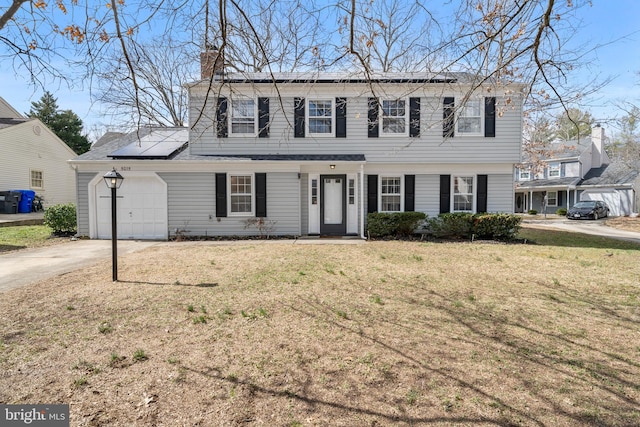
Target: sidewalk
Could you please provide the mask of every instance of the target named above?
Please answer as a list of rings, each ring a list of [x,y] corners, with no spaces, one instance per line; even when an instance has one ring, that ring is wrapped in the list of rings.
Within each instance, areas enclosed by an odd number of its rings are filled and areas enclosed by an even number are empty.
[[[103,261],[111,261],[111,240],[77,240],[46,247],[8,252],[0,255],[0,293],[20,286],[79,269]],[[118,254],[122,255],[138,251],[159,243],[155,241],[118,241]]]
[[[31,225],[42,225],[44,218],[44,212],[33,212],[35,213],[9,214],[0,214],[0,227],[14,226]]]

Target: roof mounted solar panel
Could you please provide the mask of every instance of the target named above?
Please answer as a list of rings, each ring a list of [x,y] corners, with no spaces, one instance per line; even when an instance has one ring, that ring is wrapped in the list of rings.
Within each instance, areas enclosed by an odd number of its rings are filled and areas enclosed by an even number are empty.
[[[142,137],[138,140],[109,154],[108,157],[116,159],[168,159],[180,152],[188,145],[188,129],[157,129]]]

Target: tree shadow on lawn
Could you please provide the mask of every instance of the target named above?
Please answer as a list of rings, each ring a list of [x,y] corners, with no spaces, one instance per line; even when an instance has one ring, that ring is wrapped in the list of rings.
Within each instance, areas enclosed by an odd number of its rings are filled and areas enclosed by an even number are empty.
[[[193,287],[210,288],[219,286],[218,282],[212,282],[208,283],[204,282],[195,284],[183,283],[178,280],[170,283],[168,282],[154,282],[142,281],[118,280],[119,283],[130,284],[136,284],[158,286],[172,286]]]
[[[622,377],[622,372],[633,378],[632,370],[637,369],[640,365],[630,359],[564,336],[558,333],[525,325],[515,319],[519,314],[515,308],[510,314],[497,313],[491,308],[485,309],[477,304],[467,311],[459,301],[434,291],[425,289],[432,296],[429,308],[438,310],[465,328],[475,338],[466,342],[472,346],[487,351],[496,351],[511,357],[516,363],[532,367],[513,372],[513,376],[527,388],[528,392],[551,407],[555,413],[571,419],[583,425],[609,425],[608,420],[597,415],[587,413],[583,410],[579,413],[569,412],[561,407],[558,402],[545,393],[546,388],[541,388],[537,393],[535,383],[541,379],[528,377],[535,367],[554,378],[567,378],[578,387],[589,391],[581,395],[572,397],[587,400],[596,388],[601,391],[602,396],[613,396],[614,399],[601,400],[589,402],[597,408],[606,409],[609,415],[614,414],[621,418],[622,425],[633,425],[632,419],[637,421],[638,402],[625,394],[623,388],[635,390],[640,389],[640,382],[632,382]],[[579,304],[587,304],[607,315],[612,315],[612,311],[603,304],[597,303],[587,298],[582,298]],[[614,313],[617,322],[628,323],[622,327],[633,331],[637,329],[634,319],[620,317]],[[529,415],[500,402],[520,416],[526,415],[531,421],[542,423]],[[574,313],[568,311],[559,313],[566,318],[572,318]],[[527,338],[514,332],[518,330],[525,331]],[[629,368],[620,372],[619,364],[623,364]],[[463,387],[467,387],[466,382],[458,380]],[[433,303],[433,299],[439,299],[438,303]],[[619,404],[626,403],[626,408]],[[529,383],[532,387],[526,387]]]

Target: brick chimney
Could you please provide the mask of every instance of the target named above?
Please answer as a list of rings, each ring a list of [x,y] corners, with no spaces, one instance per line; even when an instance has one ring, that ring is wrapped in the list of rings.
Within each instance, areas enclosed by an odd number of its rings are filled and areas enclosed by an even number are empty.
[[[224,69],[224,62],[223,57],[220,53],[217,47],[208,47],[204,51],[200,53],[201,71],[201,79],[205,80],[209,80],[214,75],[219,75],[223,73]]]

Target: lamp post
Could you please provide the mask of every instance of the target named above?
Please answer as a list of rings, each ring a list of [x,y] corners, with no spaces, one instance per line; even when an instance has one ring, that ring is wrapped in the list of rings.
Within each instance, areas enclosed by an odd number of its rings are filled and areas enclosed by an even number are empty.
[[[117,280],[117,223],[116,200],[116,191],[121,185],[124,179],[125,178],[114,169],[107,173],[103,177],[108,188],[111,188],[111,199],[112,221],[112,278],[115,283]]]

